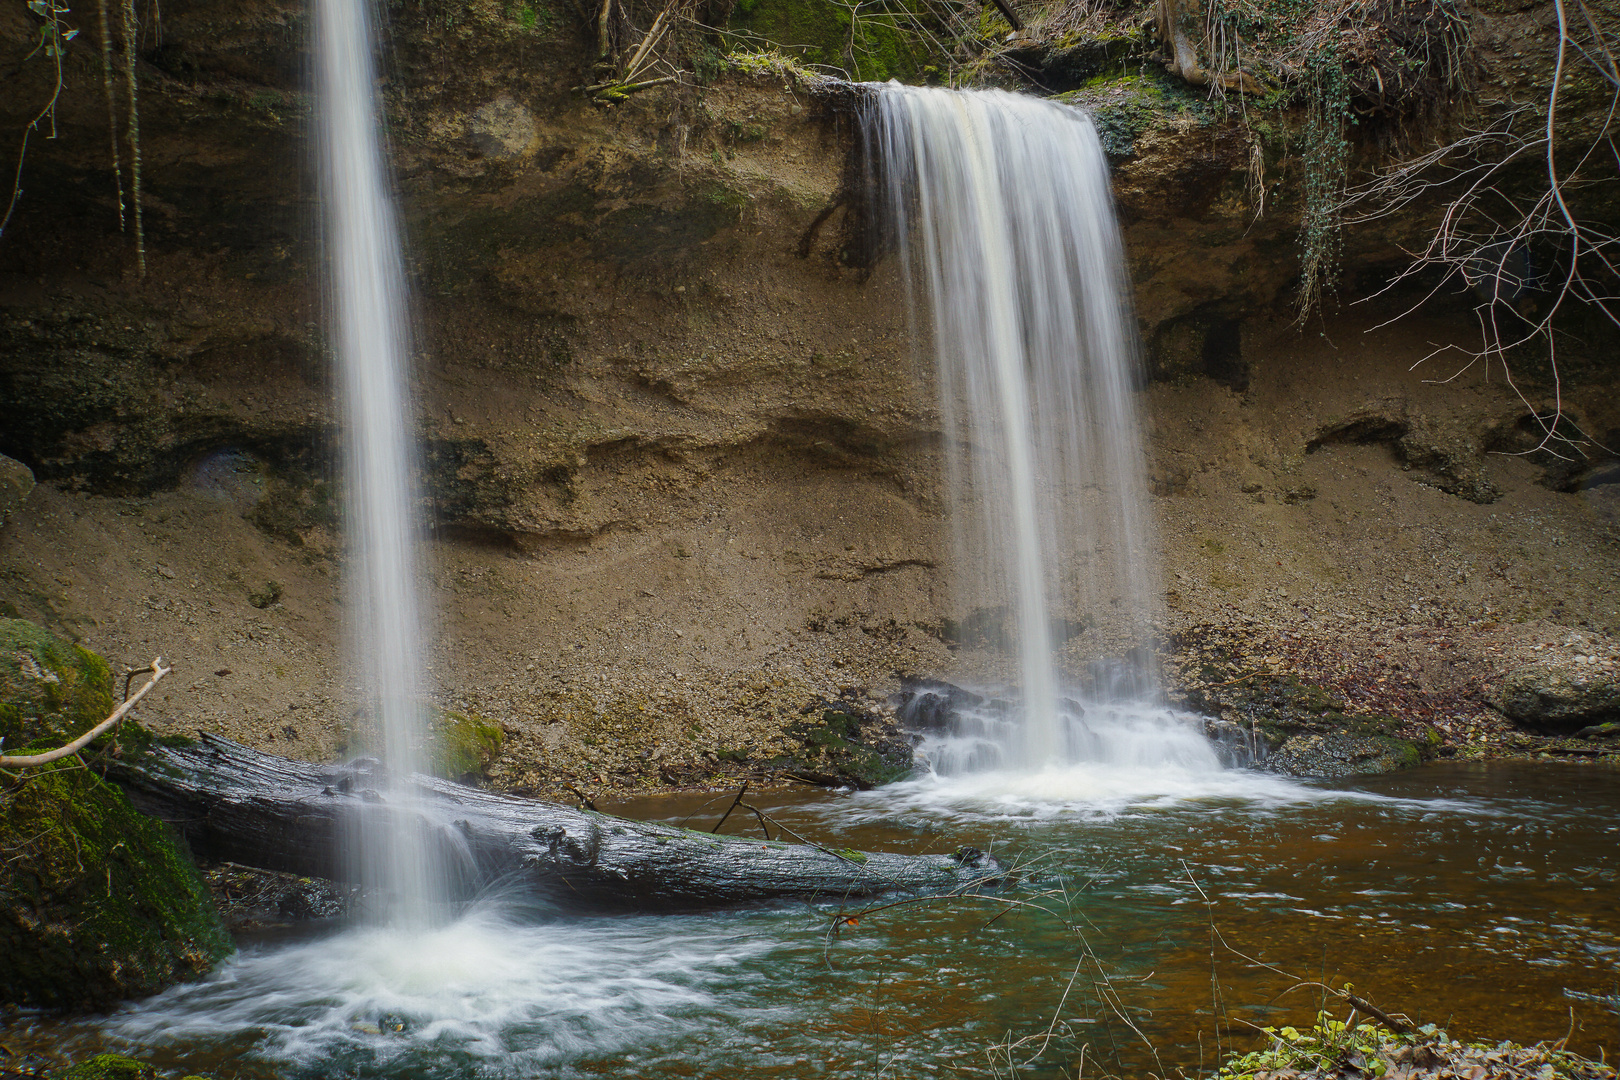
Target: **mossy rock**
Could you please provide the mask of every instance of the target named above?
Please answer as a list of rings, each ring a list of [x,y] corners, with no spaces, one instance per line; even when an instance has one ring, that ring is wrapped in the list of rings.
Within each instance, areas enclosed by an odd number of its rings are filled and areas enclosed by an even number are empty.
[[[36,743],[46,746],[60,745],[103,720],[113,709],[111,673],[105,661],[82,647],[57,639],[38,625],[22,619],[0,619],[0,752],[14,753]]]
[[[504,741],[504,732],[498,724],[474,713],[464,714],[446,711],[435,721],[432,734],[432,758],[436,773],[447,778],[461,780],[479,778],[500,754]]]
[[[1212,123],[1219,117],[1207,98],[1189,92],[1185,85],[1151,69],[1143,69],[1137,73],[1104,75],[1091,79],[1077,89],[1056,95],[1055,99],[1085,109],[1091,116],[1105,154],[1116,164],[1135,155],[1137,140],[1154,128],[1184,125],[1189,121],[1201,127]]]
[[[158,991],[173,982],[205,972],[233,948],[200,875],[170,827],[137,812],[122,792],[73,756],[48,765],[23,769],[0,785],[0,848],[10,860],[0,880],[0,1002],[60,1009],[92,1008]],[[12,620],[0,623],[0,710],[10,733],[6,747],[40,749],[57,745],[104,718],[112,707],[112,680],[105,661],[83,649],[57,640],[36,626]],[[141,742],[139,729],[127,721],[121,741]]]
[[[1412,741],[1384,735],[1370,736],[1347,734],[1307,734],[1291,737],[1263,763],[1268,770],[1296,776],[1334,778],[1356,775],[1387,773],[1415,767],[1424,761],[1424,748]]]
[[[101,1054],[76,1063],[57,1076],[56,1080],[156,1080],[157,1073],[153,1066],[124,1056],[113,1054]]]
[[[790,725],[789,733],[802,740],[800,749],[767,763],[807,779],[865,790],[904,778],[914,768],[914,755],[910,743],[897,731],[886,731],[877,718],[863,715],[846,704],[824,703],[819,716]]]
[[[1211,716],[1218,716],[1243,730],[1259,732],[1269,753],[1264,763],[1267,769],[1294,775],[1331,777],[1388,772],[1415,766],[1438,753],[1444,740],[1431,726],[1417,740],[1402,737],[1403,722],[1389,715],[1351,711],[1347,702],[1331,689],[1305,681],[1293,675],[1260,675],[1227,682],[1221,669],[1206,666],[1202,676],[1215,681],[1213,686],[1190,687],[1186,693],[1188,707]]]

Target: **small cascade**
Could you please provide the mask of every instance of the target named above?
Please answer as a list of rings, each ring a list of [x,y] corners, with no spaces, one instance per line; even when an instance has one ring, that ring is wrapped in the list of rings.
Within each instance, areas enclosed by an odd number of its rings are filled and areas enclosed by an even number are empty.
[[[999,91],[970,91],[875,85],[863,135],[886,222],[906,260],[908,289],[927,313],[917,328],[931,339],[951,458],[956,577],[967,624],[1017,657],[1017,717],[976,716],[961,767],[1031,769],[1086,760],[1140,760],[1146,744],[1170,751],[1159,721],[1128,723],[1120,705],[1135,701],[1146,714],[1157,685],[1145,643],[1157,590],[1146,517],[1142,438],[1133,395],[1139,355],[1106,161],[1090,118],[1066,105]],[[1060,676],[1059,657],[1068,639],[1083,633],[1119,656],[1134,652],[1139,660],[1124,679],[1117,668],[1082,692]]]
[[[385,799],[351,843],[359,879],[387,899],[390,915],[410,923],[424,918],[439,891],[423,821],[402,778],[426,770],[421,668],[423,613],[418,591],[416,456],[408,378],[407,292],[387,169],[384,163],[369,0],[316,0],[317,141],[326,254],[329,260],[328,301],[345,413],[350,632],[367,710],[379,729],[383,769],[377,771]]]

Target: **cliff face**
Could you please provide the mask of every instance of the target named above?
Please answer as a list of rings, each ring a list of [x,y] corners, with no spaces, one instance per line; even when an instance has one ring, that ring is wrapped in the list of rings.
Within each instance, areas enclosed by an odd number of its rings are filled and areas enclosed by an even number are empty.
[[[927,372],[917,367],[895,260],[855,269],[838,212],[811,228],[841,189],[852,119],[782,70],[715,73],[706,85],[654,88],[607,108],[574,95],[587,45],[576,17],[562,8],[418,2],[394,8],[386,99],[416,295],[419,416],[436,530],[432,555],[440,644],[434,673],[447,701],[507,725],[506,780],[683,772],[725,756],[770,758],[802,707],[821,698],[884,693],[894,673],[985,675],[999,662],[956,641],[941,510],[940,425]],[[172,656],[178,671],[157,726],[214,726],[297,754],[321,755],[357,736],[342,678],[334,404],[320,330],[319,255],[307,169],[304,10],[300,5],[171,3],[141,39],[141,120],[147,275],[135,276],[131,237],[118,232],[95,28],[68,48],[56,139],[31,141],[17,213],[0,246],[0,451],[31,466],[42,485],[0,533],[5,612],[47,621],[117,660]],[[1284,194],[1257,220],[1248,182],[1252,146],[1241,123],[1170,107],[1121,66],[1121,79],[1089,76],[1081,97],[1132,121],[1116,149],[1116,186],[1153,376],[1144,396],[1166,574],[1166,628],[1251,625],[1258,640],[1326,639],[1364,659],[1414,649],[1413,628],[1460,627],[1467,664],[1406,660],[1417,692],[1453,695],[1444,724],[1494,725],[1477,692],[1500,655],[1581,629],[1595,655],[1616,629],[1614,485],[1603,472],[1487,452],[1523,446],[1525,402],[1480,367],[1441,387],[1443,357],[1408,370],[1437,346],[1469,340],[1468,302],[1367,336],[1394,311],[1382,301],[1301,333],[1288,327],[1296,210]],[[1544,9],[1478,13],[1504,96],[1544,69]],[[28,52],[31,16],[2,12],[7,130],[18,130],[51,91],[51,69]],[[1350,300],[1421,233],[1420,209],[1349,236]],[[1569,356],[1573,411],[1592,434],[1620,429],[1608,352]],[[1327,617],[1371,620],[1351,635]],[[1552,388],[1520,385],[1538,407]]]

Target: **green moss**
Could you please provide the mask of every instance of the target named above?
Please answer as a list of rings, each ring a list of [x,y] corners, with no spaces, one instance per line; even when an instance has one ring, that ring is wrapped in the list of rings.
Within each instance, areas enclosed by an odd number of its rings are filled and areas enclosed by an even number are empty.
[[[826,775],[859,788],[868,789],[901,779],[912,771],[913,759],[909,746],[899,743],[881,741],[875,746],[862,741],[861,720],[853,714],[826,708],[817,721],[802,721],[791,726],[789,732],[803,740],[801,752],[771,760],[769,764],[791,771]]]
[[[931,19],[926,5],[912,0],[891,0],[879,6],[863,5],[859,18],[852,20],[850,8],[825,0],[752,0],[735,5],[729,27],[755,42],[763,39],[773,47],[770,51],[790,54],[798,63],[841,68],[857,81],[884,81],[892,78],[913,82],[924,80],[927,68],[936,68],[947,59],[934,55],[929,48]]]
[[[475,713],[446,712],[433,724],[432,751],[436,773],[452,779],[461,779],[480,776],[501,752],[505,735],[499,725]]]
[[[1058,100],[1084,108],[1091,115],[1105,153],[1115,161],[1131,157],[1139,137],[1156,127],[1191,122],[1202,126],[1215,122],[1219,115],[1206,98],[1189,92],[1186,85],[1159,72],[1149,70],[1144,73],[1100,75],[1089,80],[1080,88],[1057,96]]]
[[[60,1080],[155,1080],[156,1070],[150,1065],[117,1054],[101,1054],[77,1063],[62,1074]]]
[[[37,743],[42,748],[59,745],[98,723],[113,710],[112,681],[106,661],[81,647],[59,640],[34,623],[18,619],[0,620],[0,749],[15,751]]]
[[[0,1000],[57,1008],[85,1008],[154,992],[175,981],[203,973],[233,949],[202,880],[169,827],[136,812],[120,790],[71,761],[37,768],[0,794],[0,847],[13,855],[0,896]]]
[[[207,970],[233,948],[200,875],[169,826],[138,813],[119,789],[102,779],[76,756],[0,777],[0,852],[6,853],[6,873],[0,876],[0,1001],[56,1008],[88,1008],[157,991],[172,982]],[[0,711],[8,728],[8,747],[42,749],[58,745],[104,718],[112,710],[112,680],[104,660],[81,648],[59,641],[30,623],[0,622]],[[138,750],[150,737],[129,721],[117,738],[120,751]]]
[[[836,852],[838,856],[846,860],[862,865],[866,864],[869,858],[867,854],[853,849],[843,849]]]

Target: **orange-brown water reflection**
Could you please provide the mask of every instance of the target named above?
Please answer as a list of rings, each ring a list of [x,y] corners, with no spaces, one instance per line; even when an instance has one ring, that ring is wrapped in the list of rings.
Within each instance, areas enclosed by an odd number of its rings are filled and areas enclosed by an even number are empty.
[[[1196,1074],[1228,1046],[1252,1047],[1252,1024],[1309,1022],[1319,998],[1297,981],[1348,982],[1373,1001],[1472,1038],[1531,1042],[1565,1036],[1582,1052],[1615,1054],[1617,1017],[1599,1005],[1564,993],[1614,994],[1620,975],[1620,771],[1592,767],[1449,765],[1322,790],[1237,774],[1178,794],[1054,801],[1049,777],[1037,799],[986,784],[970,793],[920,784],[867,794],[773,793],[751,801],[798,833],[839,848],[929,850],[989,845],[1036,880],[997,896],[924,900],[867,912],[819,904],[677,916],[565,918],[504,908],[496,898],[430,937],[391,939],[380,929],[329,927],[298,940],[252,945],[215,976],[105,1017],[74,1021],[14,1017],[0,1034],[13,1051],[130,1049],[175,1071],[250,1078],[400,1077],[421,1080],[497,1077],[803,1077],[992,1075],[999,1045],[1055,1029],[1045,1057],[1023,1075],[1073,1075],[1083,1050],[1087,1075]],[[613,808],[631,815],[711,826],[735,793],[632,801]],[[403,1034],[369,1033],[382,1010],[405,1021]],[[756,832],[754,816],[733,815],[725,831]]]

